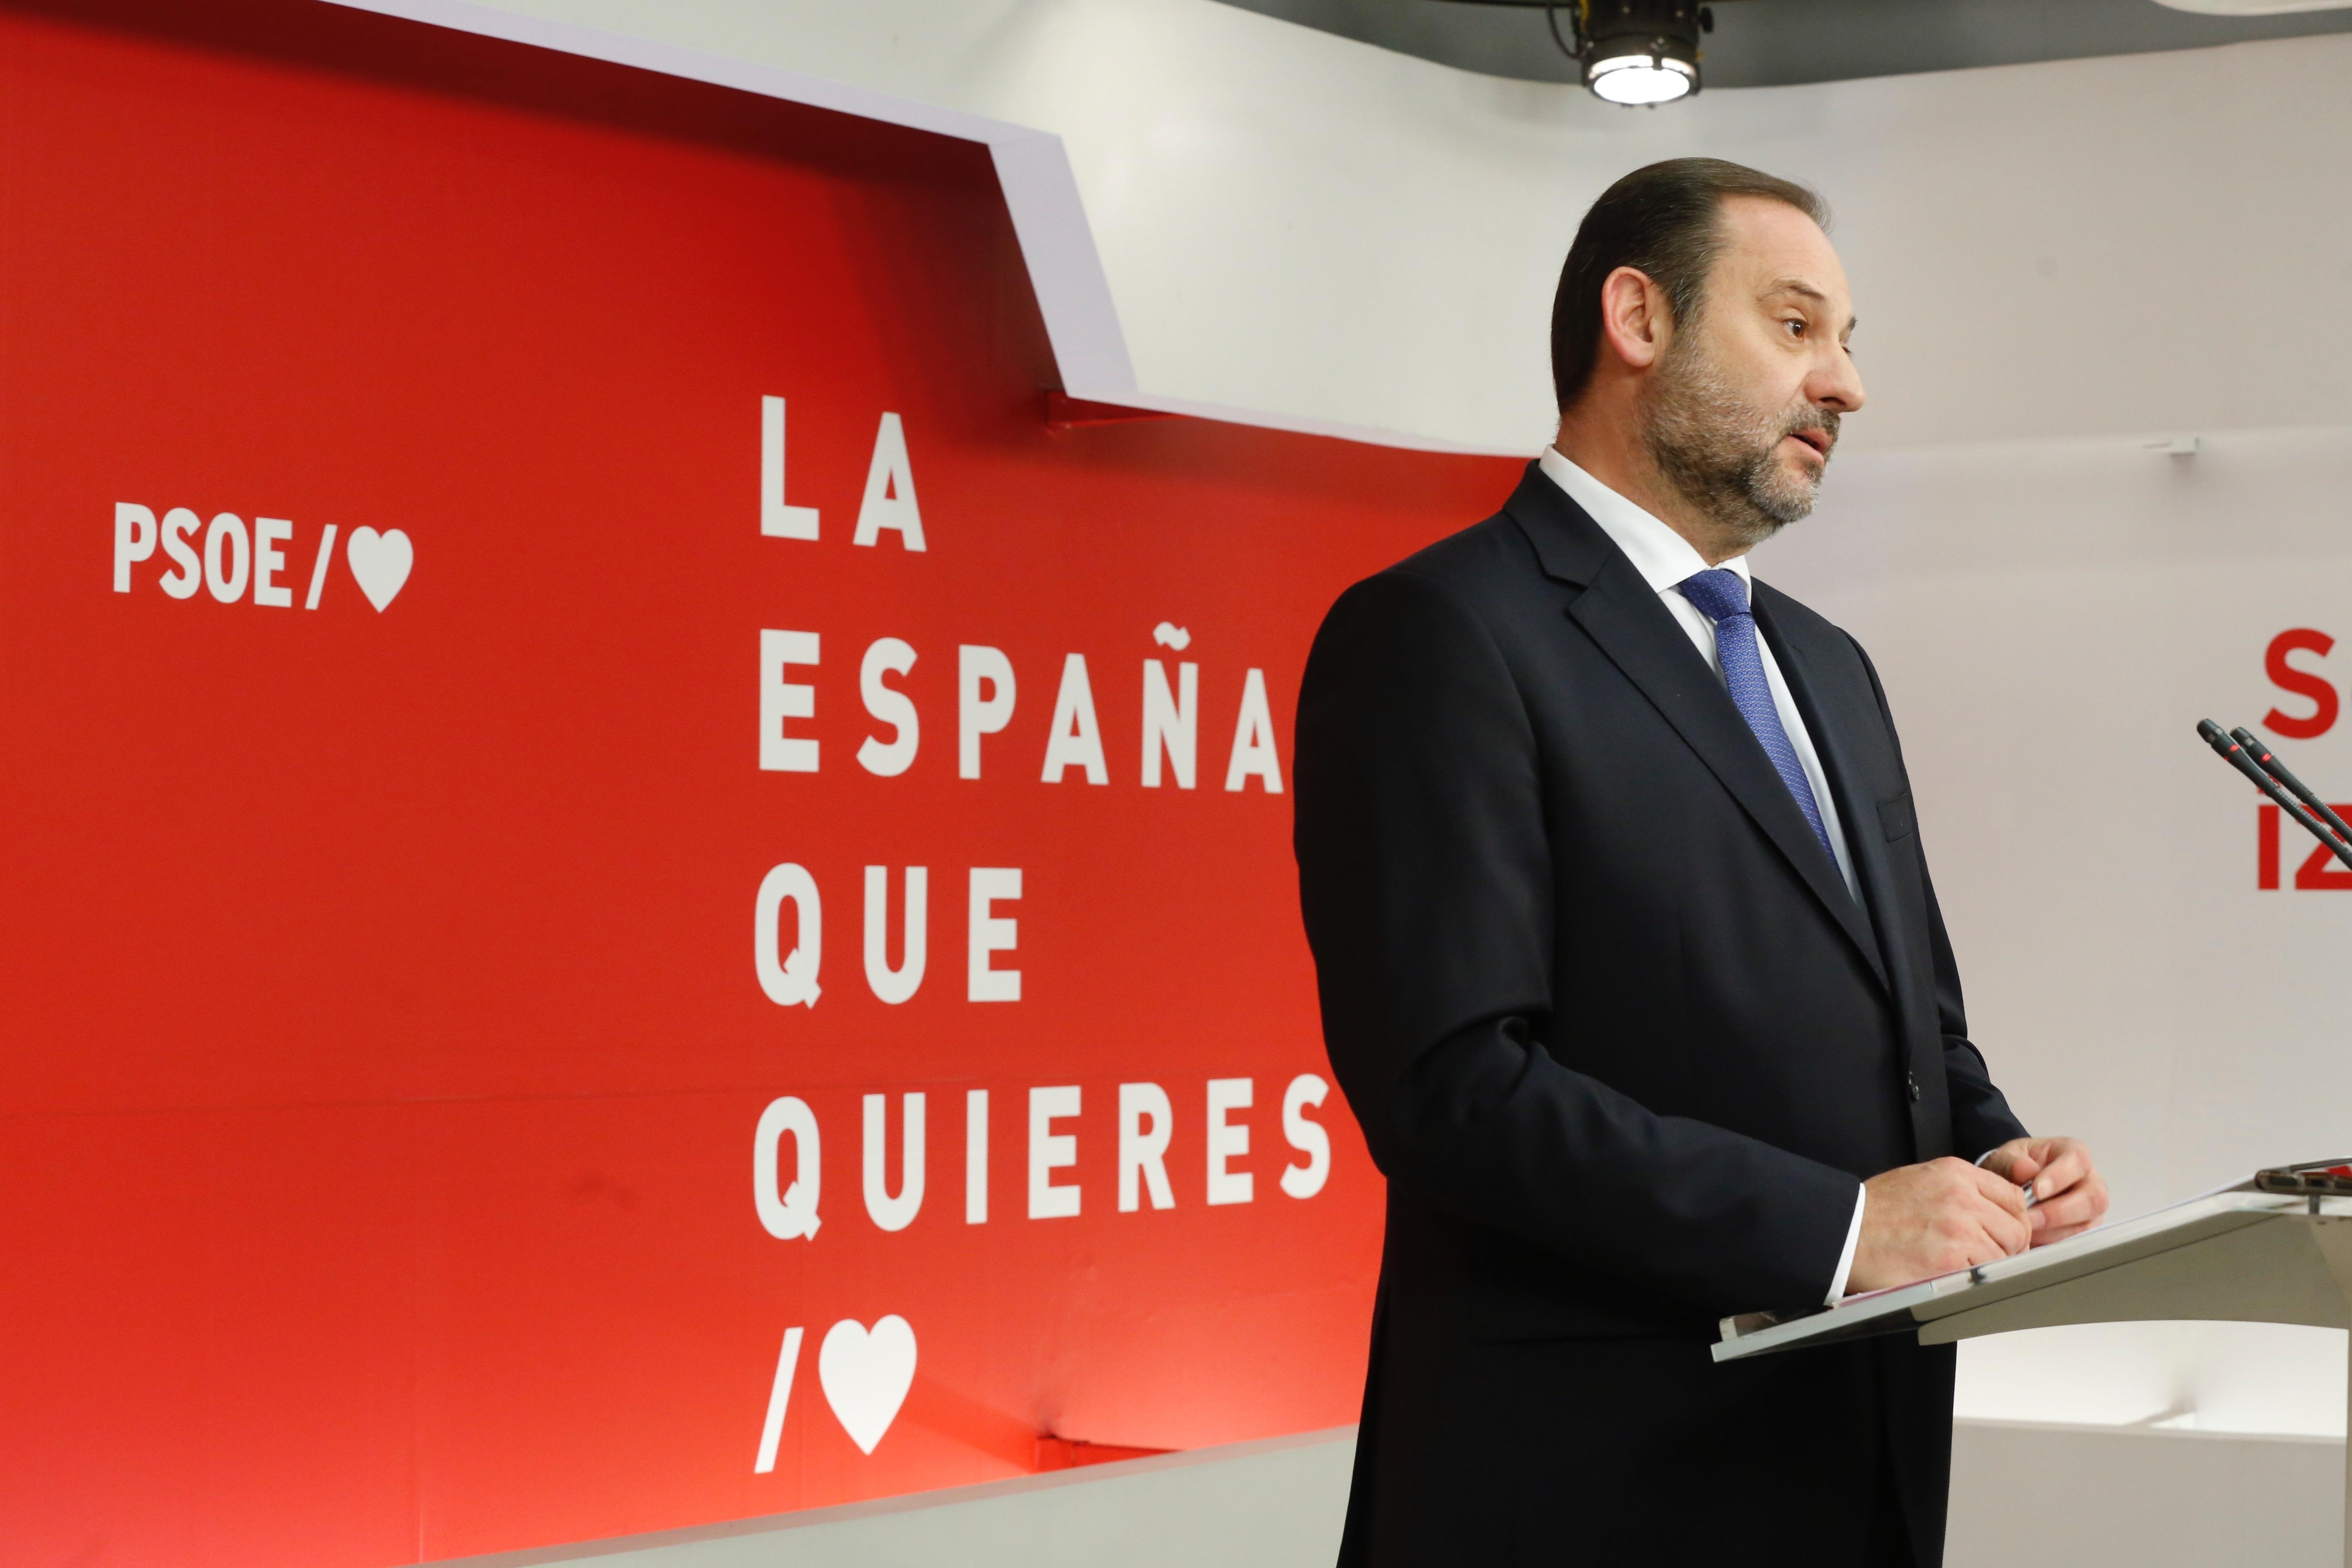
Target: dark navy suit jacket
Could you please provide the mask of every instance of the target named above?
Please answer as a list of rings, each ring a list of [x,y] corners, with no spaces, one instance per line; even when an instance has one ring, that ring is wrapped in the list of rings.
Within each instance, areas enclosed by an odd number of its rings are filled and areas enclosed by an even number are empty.
[[[1950,1353],[1906,1345],[1855,1346],[1716,1367],[1704,1350],[1725,1313],[1820,1304],[1850,1229],[1857,1178],[1949,1152],[1969,1159],[2022,1131],[1967,1037],[1955,967],[1928,876],[1900,748],[1876,672],[1852,637],[1759,581],[1752,605],[1822,760],[1864,898],[1857,903],[1715,673],[1622,551],[1533,465],[1502,512],[1348,590],[1329,613],[1310,655],[1297,710],[1295,847],[1332,1065],[1390,1187],[1388,1233],[1346,1560],[1371,1563],[1691,1561],[1756,1552],[1756,1510],[1828,1563],[1892,1489],[1919,1563],[1939,1555],[1949,1437]]]

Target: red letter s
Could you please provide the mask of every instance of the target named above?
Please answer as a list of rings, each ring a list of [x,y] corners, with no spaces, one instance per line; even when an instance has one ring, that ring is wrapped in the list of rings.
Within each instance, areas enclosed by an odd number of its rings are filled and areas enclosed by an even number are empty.
[[[2332,685],[2317,675],[2294,668],[2287,663],[2287,655],[2294,651],[2309,651],[2325,658],[2332,648],[2335,640],[2323,632],[2308,628],[2294,628],[2281,633],[2270,642],[2265,657],[2265,672],[2273,685],[2315,702],[2314,714],[2298,720],[2273,708],[2263,718],[2262,724],[2281,737],[2297,740],[2314,739],[2327,731],[2337,719],[2339,698]]]

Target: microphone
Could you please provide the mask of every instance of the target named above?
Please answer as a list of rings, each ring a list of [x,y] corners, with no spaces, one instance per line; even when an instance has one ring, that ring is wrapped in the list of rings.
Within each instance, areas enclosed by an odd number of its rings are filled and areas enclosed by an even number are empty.
[[[2210,719],[2199,721],[2198,732],[2216,752],[2251,780],[2269,798],[2348,867],[2352,867],[2352,837],[2339,837],[2335,828],[2316,816],[2248,752],[2246,747]]]
[[[2352,827],[2327,805],[2322,801],[2273,753],[2266,742],[2247,728],[2240,727],[2231,731],[2231,736],[2257,763],[2286,787],[2315,815],[2326,822],[2339,839],[2352,843]]]

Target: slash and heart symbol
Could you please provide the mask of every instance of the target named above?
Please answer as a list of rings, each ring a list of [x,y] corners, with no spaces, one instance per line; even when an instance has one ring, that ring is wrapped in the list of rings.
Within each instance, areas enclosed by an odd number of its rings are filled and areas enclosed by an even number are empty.
[[[822,1389],[837,1420],[864,1454],[871,1454],[893,1423],[909,1390],[916,1370],[918,1351],[914,1332],[905,1319],[891,1313],[878,1320],[870,1331],[856,1320],[841,1320],[827,1331],[819,1352],[818,1370]]]
[[[352,576],[374,608],[381,614],[404,587],[414,567],[414,547],[404,531],[396,528],[381,532],[363,525],[352,531],[346,549],[346,560]]]

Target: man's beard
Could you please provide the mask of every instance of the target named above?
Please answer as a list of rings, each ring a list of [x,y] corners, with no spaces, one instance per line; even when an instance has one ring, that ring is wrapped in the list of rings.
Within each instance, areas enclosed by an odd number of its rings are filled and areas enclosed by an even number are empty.
[[[1740,396],[1704,352],[1695,332],[1672,344],[1641,412],[1644,447],[1670,484],[1743,549],[1752,547],[1811,511],[1817,497],[1821,470],[1790,472],[1777,457],[1780,440],[1799,431],[1822,430],[1834,446],[1840,416],[1803,401],[1783,412],[1760,411]]]

